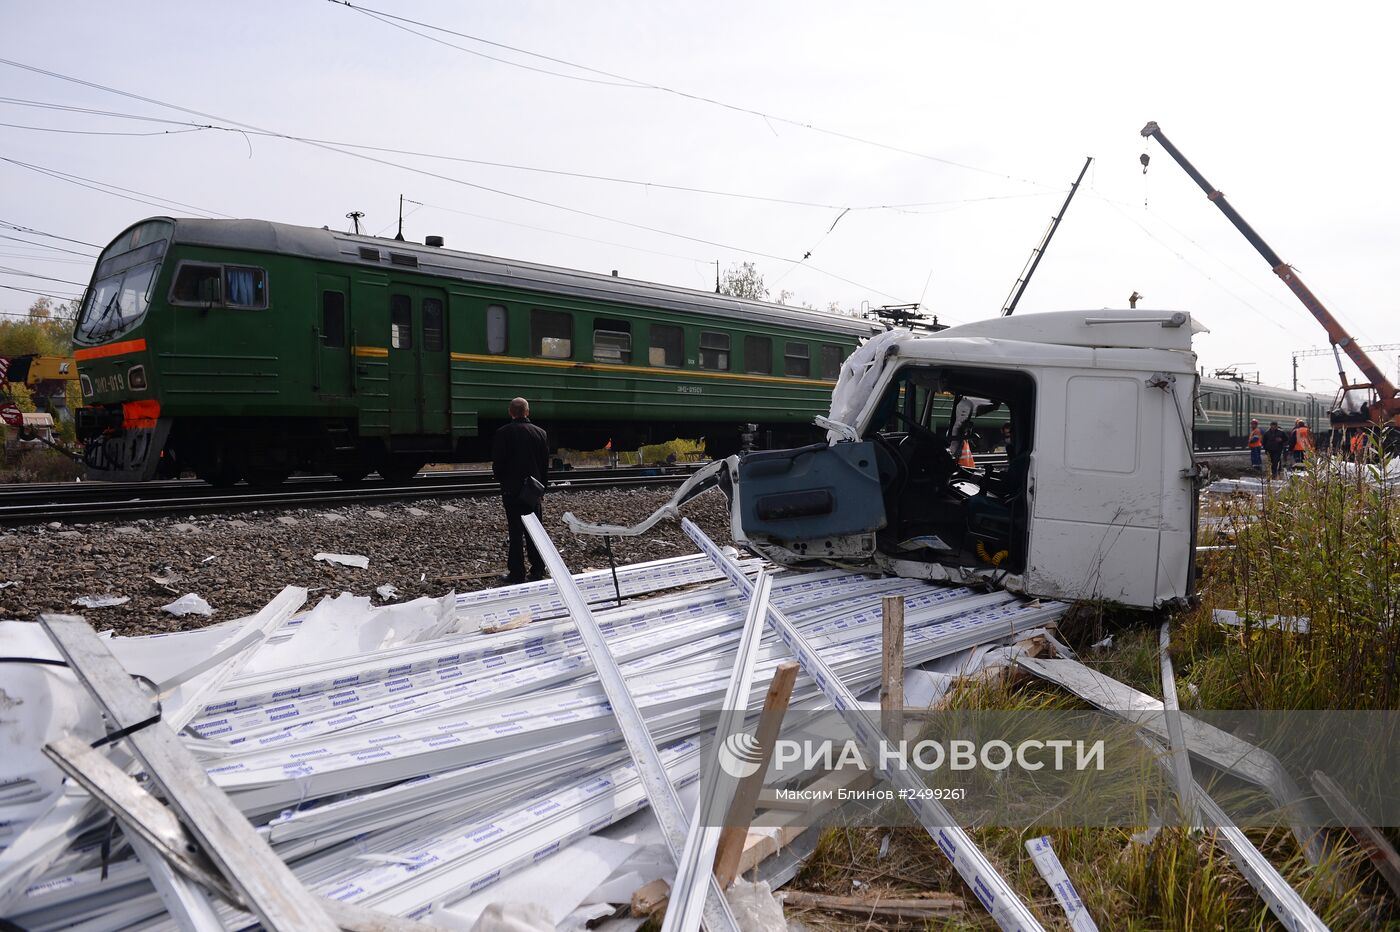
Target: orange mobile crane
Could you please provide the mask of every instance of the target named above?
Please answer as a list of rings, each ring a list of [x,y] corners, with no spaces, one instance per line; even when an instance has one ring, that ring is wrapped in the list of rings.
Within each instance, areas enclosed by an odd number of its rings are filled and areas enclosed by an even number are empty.
[[[1197,184],[1269,264],[1274,273],[1278,275],[1326,330],[1337,364],[1341,384],[1337,403],[1329,414],[1333,430],[1368,427],[1381,431],[1385,449],[1394,450],[1400,445],[1400,392],[1297,275],[1229,204],[1222,192],[1214,188],[1165,136],[1155,122],[1149,122],[1141,131],[1141,136],[1155,139]],[[1352,390],[1370,390],[1370,400],[1353,413],[1343,410],[1342,402]],[[1345,352],[1369,381],[1354,383],[1348,381],[1338,350]],[[1149,156],[1143,154],[1142,159],[1145,171]]]

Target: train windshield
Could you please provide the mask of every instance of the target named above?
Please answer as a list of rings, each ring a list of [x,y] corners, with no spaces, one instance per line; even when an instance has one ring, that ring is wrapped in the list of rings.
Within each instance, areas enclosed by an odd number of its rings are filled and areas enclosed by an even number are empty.
[[[173,222],[166,220],[149,220],[123,233],[101,255],[78,317],[74,337],[77,342],[92,344],[110,339],[136,326],[145,317],[153,287],[173,229]]]

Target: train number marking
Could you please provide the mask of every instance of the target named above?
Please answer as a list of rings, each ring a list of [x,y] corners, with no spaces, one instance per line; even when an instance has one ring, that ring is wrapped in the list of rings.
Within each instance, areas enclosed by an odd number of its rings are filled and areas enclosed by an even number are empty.
[[[700,385],[693,385],[679,384],[676,387],[677,393],[701,395],[703,390]]]
[[[94,389],[96,393],[120,392],[125,390],[124,374],[119,373],[106,376],[99,376],[94,379]]]

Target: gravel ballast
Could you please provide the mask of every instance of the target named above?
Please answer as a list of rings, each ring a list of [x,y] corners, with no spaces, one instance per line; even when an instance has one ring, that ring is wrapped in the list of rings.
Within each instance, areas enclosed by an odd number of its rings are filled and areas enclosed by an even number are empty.
[[[387,584],[395,588],[394,602],[494,586],[505,569],[506,524],[499,497],[489,497],[245,513],[226,516],[189,516],[106,523],[37,525],[0,531],[0,618],[32,620],[42,611],[83,614],[95,627],[129,635],[186,629],[244,616],[259,610],[287,584],[310,588],[310,605],[322,596],[350,592],[387,604],[374,590]],[[553,491],[546,497],[544,523],[572,572],[608,566],[603,539],[574,536],[559,520],[569,510],[584,520],[624,525],[638,522],[669,499],[673,488],[649,490]],[[675,521],[665,521],[638,538],[614,538],[613,551],[619,565],[696,552]],[[683,512],[721,544],[730,543],[727,501],[713,490],[687,505]],[[159,609],[187,593],[199,594],[214,610],[214,615],[175,617]],[[86,609],[71,604],[76,597],[107,595],[130,597],[128,602],[110,608]],[[363,555],[370,561],[367,570],[313,559],[317,553]]]

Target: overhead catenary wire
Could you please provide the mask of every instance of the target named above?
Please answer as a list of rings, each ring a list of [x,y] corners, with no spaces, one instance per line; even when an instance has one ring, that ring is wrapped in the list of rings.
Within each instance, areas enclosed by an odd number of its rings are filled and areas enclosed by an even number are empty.
[[[89,108],[81,108],[30,100],[0,97],[0,102],[108,117],[155,122],[192,129],[223,131],[267,138],[274,138],[397,155],[403,155],[524,172],[602,182],[636,187],[818,209],[845,211],[889,211],[914,214],[946,212],[942,211],[920,211],[915,208],[932,207],[954,208],[973,203],[1047,196],[1056,192],[1035,192],[900,203],[841,204],[727,190],[594,173],[536,166],[412,149],[367,144],[204,123],[199,123]],[[154,133],[134,135],[163,135]]]
[[[90,247],[96,249],[102,249],[99,245],[42,231],[7,220],[0,219],[0,227],[4,227],[15,231]]]
[[[211,215],[232,219],[232,215],[143,192],[26,162],[0,155],[1,161],[69,183],[95,191],[168,211],[172,205],[190,210],[204,216]]]
[[[341,0],[328,1],[382,22],[386,19],[409,24],[569,67],[615,81],[627,83],[621,86],[659,92],[829,136],[966,170],[1045,188],[1054,187],[1041,182],[929,154],[905,147],[891,144],[824,127],[811,122],[781,116],[754,108],[727,102],[648,81],[625,76],[476,36]],[[492,57],[492,59],[512,66],[539,70],[521,64]],[[489,57],[473,50],[462,50],[478,56]],[[574,76],[553,74],[557,77],[569,78]]]
[[[87,283],[68,280],[25,271],[21,269],[5,266],[0,266],[0,273],[16,275],[23,277],[32,278],[72,285],[79,287],[86,287]]]
[[[602,221],[785,263],[793,263],[791,259],[771,253],[671,231],[590,211],[487,185],[480,184],[418,167],[271,130],[195,109],[186,107],[24,63],[0,58],[2,64],[177,111],[230,124],[245,129],[254,130],[373,163],[396,168],[462,186]],[[830,271],[809,265],[817,273],[894,300],[899,300],[897,296]]]
[[[1233,290],[1226,286],[1214,276],[1189,259],[1182,253],[1164,241],[1135,218],[1120,208],[1113,200],[1099,196],[1099,200],[1106,204],[1126,220],[1136,226],[1150,239],[1172,254],[1184,264],[1242,305],[1276,328],[1283,332],[1293,331],[1296,335],[1298,331],[1287,323],[1282,323],[1267,314]]]

